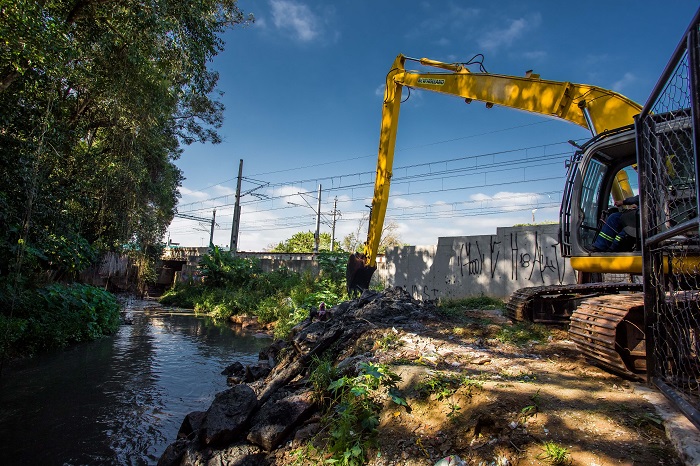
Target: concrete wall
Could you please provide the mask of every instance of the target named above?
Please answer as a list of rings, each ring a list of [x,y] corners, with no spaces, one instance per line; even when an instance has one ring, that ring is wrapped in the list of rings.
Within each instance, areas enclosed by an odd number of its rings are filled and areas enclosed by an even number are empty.
[[[486,235],[439,238],[437,246],[417,246],[393,248],[386,252],[386,270],[382,272],[387,286],[400,286],[411,292],[416,299],[455,298],[483,295],[500,298],[506,298],[517,289],[532,286],[576,283],[576,276],[568,260],[561,256],[558,243],[558,225],[533,226],[498,228],[495,235]]]

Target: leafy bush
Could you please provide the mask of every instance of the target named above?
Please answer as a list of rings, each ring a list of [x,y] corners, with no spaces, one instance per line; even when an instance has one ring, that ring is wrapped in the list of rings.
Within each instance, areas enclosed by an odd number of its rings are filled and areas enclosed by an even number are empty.
[[[54,284],[32,293],[26,292],[15,297],[15,302],[13,316],[0,315],[0,329],[3,330],[4,339],[0,344],[4,353],[14,355],[35,353],[39,351],[64,347],[68,344],[94,340],[104,335],[114,333],[118,328],[120,319],[119,314],[120,307],[115,297],[110,293],[92,286],[79,284],[66,285]]]
[[[212,287],[229,286],[244,286],[257,274],[261,273],[259,262],[255,259],[241,258],[232,256],[229,252],[222,251],[219,247],[214,246],[208,254],[202,257],[199,264],[206,286]]]
[[[159,299],[162,304],[192,308],[199,312],[206,312],[216,319],[224,320],[233,315],[241,314],[256,315],[261,323],[275,322],[275,337],[284,338],[295,325],[309,316],[310,309],[318,308],[322,301],[329,307],[337,304],[346,298],[344,285],[346,260],[345,253],[334,253],[326,252],[319,254],[320,274],[314,277],[309,271],[299,274],[284,268],[271,272],[263,273],[257,260],[232,257],[215,246],[200,262],[204,284],[178,284]]]

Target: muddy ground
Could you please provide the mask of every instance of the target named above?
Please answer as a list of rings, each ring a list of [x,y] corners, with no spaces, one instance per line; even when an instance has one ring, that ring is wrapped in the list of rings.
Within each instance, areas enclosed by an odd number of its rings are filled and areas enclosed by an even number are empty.
[[[380,417],[378,447],[368,453],[368,465],[433,465],[446,455],[458,455],[467,465],[532,465],[563,464],[601,466],[616,465],[677,465],[683,463],[666,436],[662,419],[643,395],[643,385],[617,376],[590,365],[577,353],[564,328],[549,328],[541,339],[516,343],[517,337],[527,336],[532,331],[515,326],[497,310],[464,310],[437,319],[422,320],[419,324],[397,328],[376,326],[357,341],[353,354],[364,354],[369,361],[389,364],[401,378],[400,387],[410,407],[410,411],[387,401]],[[319,458],[308,458],[308,440],[296,438],[266,456],[274,464],[318,464]],[[319,431],[311,443],[323,448],[324,433]]]

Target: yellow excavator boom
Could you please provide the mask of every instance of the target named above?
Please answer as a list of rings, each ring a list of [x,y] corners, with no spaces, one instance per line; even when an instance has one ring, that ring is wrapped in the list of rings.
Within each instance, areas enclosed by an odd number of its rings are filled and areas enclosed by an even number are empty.
[[[373,272],[376,268],[376,258],[387,207],[403,86],[462,97],[468,104],[475,100],[485,102],[487,107],[497,105],[555,117],[571,122],[588,129],[594,134],[632,124],[634,116],[641,111],[641,105],[615,92],[590,85],[544,80],[529,71],[525,77],[520,77],[483,73],[472,73],[465,65],[458,63],[445,63],[425,58],[415,59],[400,54],[396,58],[387,76],[383,107],[375,186],[370,215],[368,235],[362,254],[352,255],[348,266],[348,290],[367,288]],[[412,61],[446,71],[439,72],[422,72],[405,70],[406,61]]]

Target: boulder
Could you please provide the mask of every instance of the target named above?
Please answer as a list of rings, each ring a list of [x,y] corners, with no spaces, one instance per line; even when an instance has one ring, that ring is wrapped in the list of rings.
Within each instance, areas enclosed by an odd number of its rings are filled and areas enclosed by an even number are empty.
[[[236,385],[228,390],[218,393],[207,411],[201,424],[199,439],[203,445],[214,447],[223,447],[233,442],[246,427],[248,420],[257,407],[257,399],[253,390],[248,385]]]
[[[202,411],[195,411],[186,415],[186,416],[182,423],[177,435],[177,439],[186,438],[192,439],[195,433],[199,430],[206,414],[206,412]]]
[[[235,362],[225,368],[221,373],[221,375],[241,377],[245,375],[245,368],[241,362]]]
[[[278,393],[267,402],[254,416],[251,421],[251,427],[247,437],[248,441],[260,446],[267,451],[271,451],[283,441],[290,433],[313,413],[315,409],[315,405],[312,399],[312,393],[311,390],[296,394]]]
[[[183,439],[178,439],[167,447],[159,459],[157,466],[177,466],[181,464],[184,455],[189,445],[189,442]]]
[[[194,448],[189,448],[183,456],[181,466],[265,466],[270,464],[265,457],[265,453],[258,447],[245,443],[238,443],[221,450],[213,451],[199,451]]]
[[[245,382],[252,382],[261,379],[265,377],[271,372],[271,368],[267,361],[259,361],[258,364],[250,366],[246,366],[245,371],[245,376],[244,378]]]

